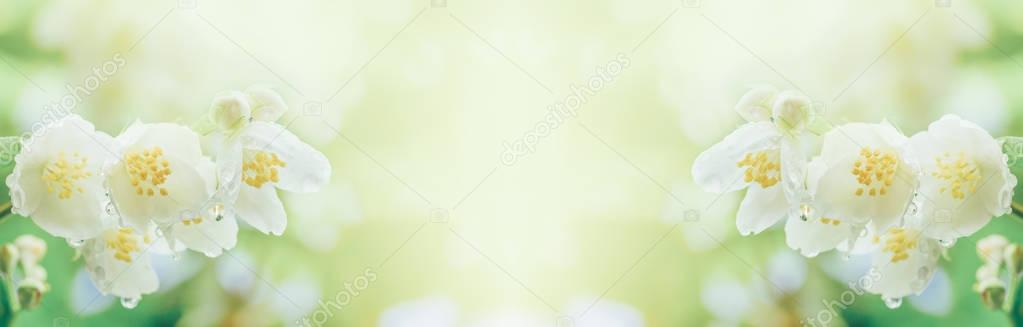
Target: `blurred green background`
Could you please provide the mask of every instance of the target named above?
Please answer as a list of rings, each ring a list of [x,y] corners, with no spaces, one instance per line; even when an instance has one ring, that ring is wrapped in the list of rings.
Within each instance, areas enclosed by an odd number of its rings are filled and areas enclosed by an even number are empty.
[[[110,325],[251,326],[295,325],[301,318],[328,314],[326,326],[798,326],[805,317],[815,317],[866,269],[867,259],[825,255],[807,260],[787,248],[780,227],[746,239],[735,232],[734,216],[741,194],[715,195],[702,192],[691,183],[690,164],[697,154],[743,122],[730,108],[750,86],[764,84],[805,91],[832,122],[889,120],[910,135],[945,113],[955,113],[981,124],[996,136],[1023,134],[1023,3],[1016,1],[743,1],[721,0],[472,1],[4,0],[0,10],[0,134],[15,135],[29,130],[45,111],[75,88],[103,79],[71,108],[113,135],[135,120],[191,123],[202,119],[215,93],[257,85],[270,85],[282,93],[292,109],[280,122],[332,159],[332,185],[317,194],[283,194],[290,221],[285,235],[273,238],[243,227],[237,248],[220,257],[155,258],[162,288],[131,311],[95,291],[67,245],[19,217],[0,224],[0,242],[27,233],[45,238],[50,250],[44,261],[53,289],[39,309],[19,316],[18,326],[106,326]],[[972,289],[976,267],[975,241],[992,232],[1023,241],[1023,226],[1018,218],[998,218],[978,234],[959,241],[926,293],[891,311],[874,295],[859,296],[831,325],[1007,325],[1003,315],[985,309]],[[579,108],[578,113],[536,142],[536,150],[508,166],[500,162],[505,143],[520,139],[546,117],[550,105],[562,102],[620,54],[631,64]],[[351,299],[338,310],[323,306],[343,292]],[[94,71],[117,58],[125,61],[113,74]],[[369,270],[373,280],[354,292],[348,288]],[[686,220],[686,212],[699,212],[698,221]]]

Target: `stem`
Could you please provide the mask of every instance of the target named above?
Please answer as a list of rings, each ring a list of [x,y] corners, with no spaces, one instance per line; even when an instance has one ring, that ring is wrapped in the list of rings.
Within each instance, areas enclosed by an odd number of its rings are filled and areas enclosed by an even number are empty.
[[[9,220],[9,218],[13,216],[12,211],[12,204],[9,202],[4,203],[0,204],[0,224],[2,224],[8,220]]]
[[[1023,204],[1020,204],[1014,201],[1011,204],[1012,213],[1018,217],[1019,218],[1023,219]]]
[[[1014,277],[1010,276],[1011,281],[1011,285],[1009,289],[1008,297],[1006,302],[1006,306],[1010,306],[1007,311],[1012,325],[1018,327],[1023,326],[1023,293],[1023,287],[1019,287],[1019,277],[1018,275]]]
[[[13,273],[6,273],[4,274],[0,274],[0,326],[6,327],[12,324],[17,312],[20,310],[20,302],[17,294],[17,290],[14,284]]]

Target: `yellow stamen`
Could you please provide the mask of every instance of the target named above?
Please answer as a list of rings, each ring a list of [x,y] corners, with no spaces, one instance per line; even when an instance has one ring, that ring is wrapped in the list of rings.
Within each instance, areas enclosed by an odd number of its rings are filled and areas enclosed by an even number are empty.
[[[961,200],[965,199],[969,194],[976,192],[980,182],[980,168],[962,152],[956,157],[947,152],[943,156],[935,157],[936,169],[931,175],[943,181],[947,184],[939,190],[941,194],[949,190],[949,193],[954,199]]]
[[[136,194],[140,196],[156,196],[157,192],[160,196],[168,196],[169,192],[166,188],[160,187],[167,182],[167,179],[172,173],[167,160],[163,160],[163,149],[157,146],[139,151],[130,152],[126,154],[124,160],[126,169],[131,179],[131,183],[135,188]],[[158,160],[161,164],[157,165]]]
[[[892,254],[890,261],[894,263],[908,259],[910,255],[909,251],[916,248],[918,244],[918,239],[919,233],[914,231],[905,229],[900,227],[896,227],[888,230],[884,240],[884,245],[882,249],[884,251]]]
[[[777,184],[780,180],[780,164],[776,151],[765,150],[753,153],[747,153],[744,158],[737,163],[738,168],[746,167],[744,178],[747,183],[755,182],[764,188],[768,188]]]
[[[50,162],[45,166],[41,177],[45,184],[48,193],[56,193],[59,199],[69,199],[75,192],[84,193],[84,189],[76,184],[84,178],[92,177],[93,173],[87,171],[88,159],[75,152],[69,160],[62,150],[58,155],[56,159]]]
[[[133,228],[120,228],[115,231],[108,233],[105,238],[107,248],[114,250],[114,257],[118,260],[128,263],[132,263],[132,253],[140,251],[139,240],[139,236],[134,234]],[[142,240],[147,243],[151,241],[147,236]]]
[[[897,155],[894,151],[887,150],[873,149],[869,147],[863,147],[860,152],[860,158],[854,163],[851,172],[861,186],[854,191],[855,196],[862,196],[866,194],[872,197],[877,196],[885,196],[888,192],[887,188],[893,184],[893,180],[899,164],[899,159]]]
[[[276,154],[267,152],[260,151],[244,162],[243,167],[243,181],[252,187],[259,188],[266,183],[271,182],[279,182],[279,177],[278,168],[286,167],[286,163],[279,158]]]

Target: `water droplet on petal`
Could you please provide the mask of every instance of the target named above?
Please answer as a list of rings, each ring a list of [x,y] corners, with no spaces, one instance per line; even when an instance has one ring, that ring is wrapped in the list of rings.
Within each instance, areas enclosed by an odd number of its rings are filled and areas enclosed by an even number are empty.
[[[129,309],[134,309],[139,303],[141,299],[140,297],[122,297],[121,300],[121,304],[124,308]]]
[[[955,245],[956,241],[955,239],[942,239],[938,241],[940,245],[946,248],[950,248]]]
[[[801,210],[800,215],[800,219],[803,221],[808,221],[814,214],[814,209],[811,205],[807,204],[803,204],[799,206]]]
[[[117,213],[115,206],[113,202],[107,202],[106,206],[105,207],[106,212],[108,215],[115,216]]]
[[[907,216],[912,216],[916,215],[919,211],[919,208],[916,202],[911,202],[908,207],[906,213]]]
[[[902,298],[890,298],[886,297],[883,299],[886,306],[890,309],[895,309],[899,308],[902,304]]]
[[[85,242],[85,240],[77,239],[68,239],[67,242],[70,247],[75,248],[81,247]]]

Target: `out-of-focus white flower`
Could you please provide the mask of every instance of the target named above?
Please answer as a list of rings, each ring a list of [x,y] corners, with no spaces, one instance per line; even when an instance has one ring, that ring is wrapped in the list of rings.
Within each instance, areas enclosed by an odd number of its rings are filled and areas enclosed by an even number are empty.
[[[247,111],[233,109],[236,104],[248,104],[251,117],[242,117],[238,123],[211,135],[210,140],[211,146],[217,154],[218,173],[224,185],[225,203],[233,204],[228,210],[263,233],[281,235],[284,231],[287,223],[286,214],[276,192],[277,188],[293,192],[315,192],[327,183],[330,177],[331,167],[324,155],[299,139],[283,126],[273,123],[287,110],[283,100],[272,90],[260,88],[245,91],[243,99],[235,99],[241,93],[234,93],[235,97],[219,98],[213,105],[214,116],[230,120],[235,114]],[[216,111],[230,111],[230,114],[217,114]]]
[[[167,123],[145,124],[137,122],[116,138],[122,147],[122,160],[111,169],[108,182],[111,196],[123,220],[131,227],[138,229],[146,228],[151,221],[163,226],[174,222],[187,212],[195,212],[211,198],[199,167],[204,160],[198,135],[187,127]]]
[[[700,154],[693,164],[692,174],[695,182],[709,192],[722,193],[748,188],[747,195],[740,206],[736,221],[737,226],[741,234],[758,233],[769,227],[793,211],[793,203],[797,206],[802,200],[806,163],[800,144],[800,137],[805,133],[805,127],[813,117],[809,98],[790,92],[775,93],[772,89],[753,89],[737,103],[736,110],[751,122],[740,127],[726,138]],[[768,105],[771,111],[768,116]]]
[[[44,230],[55,236],[78,240],[96,237],[108,222],[104,221],[104,203],[106,198],[103,183],[104,168],[114,157],[111,152],[115,147],[111,137],[95,130],[94,126],[77,115],[69,115],[35,132],[33,136],[24,143],[23,150],[15,158],[15,168],[6,181],[10,191],[13,212],[30,218]]]
[[[14,243],[18,250],[20,260],[23,266],[27,267],[30,266],[36,266],[45,254],[47,250],[46,242],[34,236],[25,234],[16,238]]]
[[[572,326],[587,327],[640,327],[645,326],[645,320],[642,313],[632,306],[628,304],[609,300],[589,298],[581,298],[574,301],[565,310],[567,316],[572,318]]]
[[[996,267],[1003,261],[1003,251],[1009,242],[1004,236],[997,234],[993,234],[984,238],[977,242],[977,252],[981,259]]]
[[[854,239],[866,226],[876,230],[883,230],[897,223],[909,207],[915,187],[915,170],[907,164],[901,153],[907,138],[886,121],[878,124],[853,123],[837,127],[823,136],[821,155],[810,164],[808,179],[813,199],[806,221],[790,221],[786,229],[789,245],[804,252],[817,253],[835,248],[844,241]]]
[[[459,309],[456,303],[449,298],[438,296],[424,298],[400,303],[389,308],[381,314],[378,325],[382,327],[451,327],[456,326],[459,319]]]
[[[994,217],[1010,212],[1013,190],[1018,180],[1009,170],[1006,156],[1002,153],[1000,144],[986,131],[973,123],[963,120],[956,116],[948,115],[931,124],[927,131],[918,133],[910,139],[907,154],[921,169],[919,192],[921,196],[921,210],[929,226],[923,231],[933,238],[950,240],[971,235],[985,225]]]
[[[95,238],[85,241],[80,249],[87,270],[94,283],[102,294],[110,294],[135,301],[143,295],[154,292],[158,289],[158,281],[156,273],[151,266],[147,251],[154,241],[154,228],[138,231],[128,227],[111,227]]]

